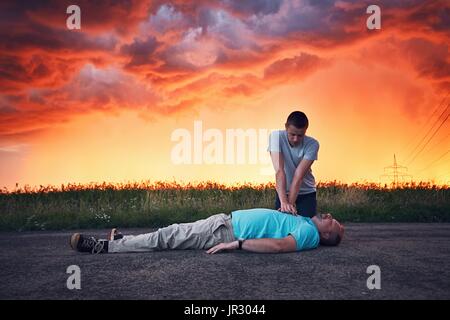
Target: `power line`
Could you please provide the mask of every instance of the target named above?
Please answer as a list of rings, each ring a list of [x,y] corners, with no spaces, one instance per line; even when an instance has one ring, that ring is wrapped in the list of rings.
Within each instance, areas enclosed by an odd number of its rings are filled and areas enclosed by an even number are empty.
[[[450,113],[449,113],[432,135],[427,141],[423,147],[417,152],[413,158],[408,164],[408,165],[412,165],[411,164],[417,157],[427,145],[439,130],[449,117],[450,115]],[[450,103],[449,103],[446,108],[444,112],[446,112],[449,107],[450,107]],[[439,119],[441,116],[438,118]]]
[[[416,146],[410,153],[406,158],[406,159],[410,159],[412,155],[413,155],[415,151],[422,143],[434,127],[441,117],[446,111],[448,107],[448,104],[447,107],[444,111],[436,120],[425,135],[424,135],[420,141]],[[433,118],[434,114],[438,111],[450,92],[442,99],[442,100],[429,118],[424,128],[428,125],[429,121]]]
[[[441,113],[434,123],[430,128],[427,133],[423,136],[422,140],[416,146],[414,149],[407,158],[408,159],[410,159],[413,154],[414,154],[415,150],[419,147],[429,134],[434,128],[435,126],[439,121],[442,116],[443,115],[445,114],[450,105],[450,104],[448,104],[444,111]],[[416,157],[417,155],[419,153],[416,153]],[[410,164],[412,161],[409,162],[409,163]],[[420,154],[420,151],[419,152]]]
[[[434,149],[447,139],[449,136],[450,138],[450,132],[448,133],[446,133],[448,134],[444,136],[443,139],[440,140],[430,148],[429,148],[427,152],[429,152]]]
[[[450,149],[448,150],[443,154],[435,160],[429,164],[423,169],[417,172],[419,173],[427,169],[440,160],[446,156],[450,151]]]
[[[437,143],[430,148],[429,151],[434,149],[435,147],[439,145],[449,137],[450,137],[450,131],[446,136]]]

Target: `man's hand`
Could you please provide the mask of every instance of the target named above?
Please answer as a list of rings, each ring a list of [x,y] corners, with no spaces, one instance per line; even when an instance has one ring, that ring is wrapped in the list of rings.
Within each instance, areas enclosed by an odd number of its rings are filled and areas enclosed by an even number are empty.
[[[295,206],[287,202],[283,202],[282,201],[281,206],[278,210],[282,212],[286,212],[291,214],[293,215],[297,215],[297,210]]]
[[[208,254],[212,254],[225,250],[230,250],[237,249],[239,246],[239,242],[237,241],[232,241],[234,242],[225,243],[221,243],[211,248],[207,251]]]

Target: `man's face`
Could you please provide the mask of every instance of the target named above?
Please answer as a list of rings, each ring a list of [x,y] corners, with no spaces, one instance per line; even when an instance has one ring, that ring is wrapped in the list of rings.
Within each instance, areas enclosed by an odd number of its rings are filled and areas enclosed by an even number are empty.
[[[322,223],[323,231],[321,231],[325,233],[328,232],[338,232],[342,239],[342,237],[344,232],[344,228],[343,227],[337,220],[333,218],[331,214],[322,214]]]
[[[286,128],[288,139],[289,142],[292,147],[298,146],[302,141],[307,129],[307,127],[302,128],[298,128],[292,125],[287,125]]]

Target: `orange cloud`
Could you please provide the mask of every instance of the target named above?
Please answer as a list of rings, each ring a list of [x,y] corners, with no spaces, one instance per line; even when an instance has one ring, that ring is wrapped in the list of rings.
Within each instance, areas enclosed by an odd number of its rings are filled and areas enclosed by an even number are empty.
[[[120,114],[121,109],[137,111],[144,119],[170,118],[188,112],[203,109],[235,111],[230,106],[242,105],[262,108],[261,113],[274,111],[265,105],[268,98],[285,90],[299,91],[313,82],[322,87],[333,87],[332,81],[339,82],[349,75],[335,66],[352,65],[378,88],[380,96],[391,86],[402,88],[390,101],[410,119],[417,121],[432,107],[436,99],[450,89],[450,66],[448,22],[450,6],[448,1],[378,1],[382,11],[382,30],[373,32],[366,29],[366,3],[350,1],[264,0],[180,1],[77,1],[82,11],[82,30],[72,31],[65,28],[66,10],[71,1],[54,1],[42,2],[19,2],[5,1],[1,2],[0,41],[0,146],[25,144],[54,126],[91,113]],[[357,95],[350,91],[339,97],[346,101]],[[380,74],[392,77],[380,82]],[[304,102],[296,96],[292,103]],[[315,82],[318,77],[324,82]]]

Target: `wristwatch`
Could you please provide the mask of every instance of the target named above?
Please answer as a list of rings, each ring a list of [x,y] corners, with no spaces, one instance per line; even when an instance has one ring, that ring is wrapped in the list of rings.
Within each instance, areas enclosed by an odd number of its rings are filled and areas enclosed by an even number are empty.
[[[239,242],[238,243],[239,245],[238,250],[242,250],[242,245],[245,240],[241,239],[237,241]]]

